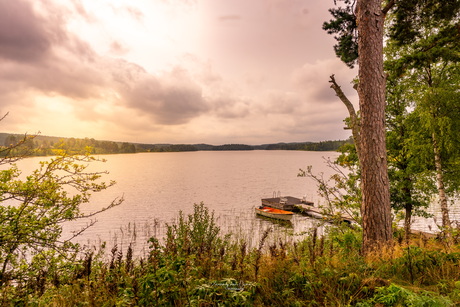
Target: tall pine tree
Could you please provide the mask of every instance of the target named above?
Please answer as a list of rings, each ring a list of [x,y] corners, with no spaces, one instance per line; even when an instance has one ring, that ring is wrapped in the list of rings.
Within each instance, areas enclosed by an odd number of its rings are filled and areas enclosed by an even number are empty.
[[[382,246],[391,241],[390,207],[389,194],[385,140],[384,108],[385,104],[385,74],[382,67],[384,26],[385,15],[391,10],[394,17],[386,25],[389,36],[397,48],[412,43],[414,48],[422,53],[408,55],[405,59],[392,65],[392,69],[403,74],[420,64],[442,57],[458,57],[458,37],[460,30],[457,13],[459,4],[458,0],[437,1],[433,0],[384,1],[370,0],[342,0],[344,6],[329,10],[335,19],[323,24],[323,28],[330,34],[335,34],[338,42],[334,48],[338,57],[351,67],[357,62],[359,66],[359,84],[358,89],[361,116],[359,130],[360,163],[362,170],[362,181],[363,197],[362,204],[363,226],[363,249],[365,253],[376,247]],[[434,30],[428,39],[424,39],[424,29],[428,27]],[[450,45],[452,52],[446,49]],[[433,144],[436,139],[433,134]]]

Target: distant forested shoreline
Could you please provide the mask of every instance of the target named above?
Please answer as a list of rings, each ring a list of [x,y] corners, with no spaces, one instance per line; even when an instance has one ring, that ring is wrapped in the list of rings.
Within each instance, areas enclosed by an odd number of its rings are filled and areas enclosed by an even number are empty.
[[[199,151],[230,151],[267,150],[293,150],[316,151],[334,151],[344,144],[352,143],[351,139],[345,140],[341,140],[313,142],[302,142],[278,143],[257,145],[235,144],[214,145],[204,144],[150,144],[96,140],[93,138],[69,138],[37,135],[33,136],[29,136],[20,134],[0,133],[0,147],[7,147],[20,141],[23,141],[22,150],[27,151],[29,155],[38,156],[43,156],[54,155],[56,149],[61,149],[66,150],[72,153],[83,153],[89,150],[93,154],[111,154],[128,153],[151,152],[176,152]]]

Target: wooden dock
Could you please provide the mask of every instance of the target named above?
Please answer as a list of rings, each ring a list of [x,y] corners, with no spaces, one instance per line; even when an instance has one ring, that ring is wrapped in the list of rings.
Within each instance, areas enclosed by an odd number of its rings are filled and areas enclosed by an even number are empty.
[[[306,205],[313,206],[313,202],[307,201],[305,199],[301,199],[289,196],[283,196],[285,197],[280,197],[266,198],[262,199],[262,205],[265,206],[283,210],[292,211],[296,211],[296,206],[301,205]]]
[[[343,221],[348,223],[351,224],[355,221],[354,220],[350,215],[342,213],[336,216],[325,214],[324,213],[322,209],[313,206],[302,204],[301,205],[297,205],[297,209],[299,213],[323,220],[327,220],[329,221],[333,219],[338,218]]]
[[[314,203],[305,199],[302,199],[290,196],[285,196],[281,197],[266,198],[262,199],[262,205],[265,206],[283,210],[290,211],[313,217],[318,219],[325,220],[329,220],[333,219],[333,216],[325,215],[320,208],[314,207]],[[352,217],[344,214],[339,217],[344,221],[351,224],[354,221]]]
[[[351,225],[356,221],[349,215],[344,213],[336,215],[331,215],[325,214],[321,208],[315,207],[313,202],[298,198],[289,196],[282,197],[278,197],[266,198],[262,199],[262,206],[265,206],[293,212],[309,216],[318,219],[333,222],[331,221],[338,218]],[[436,238],[440,235],[435,233],[430,233],[422,231],[411,229],[411,235],[421,237],[428,239],[432,239]]]

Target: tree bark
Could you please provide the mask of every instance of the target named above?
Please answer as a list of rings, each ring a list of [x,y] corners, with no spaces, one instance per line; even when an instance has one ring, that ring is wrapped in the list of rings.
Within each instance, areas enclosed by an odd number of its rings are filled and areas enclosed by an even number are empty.
[[[451,224],[449,216],[448,201],[445,189],[443,174],[443,170],[441,156],[438,142],[437,137],[434,132],[432,135],[434,154],[434,158],[436,174],[436,180],[438,192],[440,206],[442,215],[442,225],[447,231],[451,226]]]
[[[359,77],[358,91],[361,115],[360,122],[360,136],[361,140],[360,149],[361,153],[362,191],[362,204],[361,209],[363,221],[363,255],[368,255],[372,252],[378,252],[391,244],[392,240],[390,196],[389,189],[389,181],[387,169],[387,160],[385,130],[385,77],[383,69],[383,50],[384,16],[381,6],[382,0],[358,0],[356,12],[358,29]]]

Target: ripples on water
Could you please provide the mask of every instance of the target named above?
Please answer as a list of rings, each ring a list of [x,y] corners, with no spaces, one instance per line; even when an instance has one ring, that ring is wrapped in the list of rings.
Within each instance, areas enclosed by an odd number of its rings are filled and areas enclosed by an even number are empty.
[[[117,185],[109,190],[94,195],[91,205],[98,208],[117,196],[124,195],[125,201],[122,205],[101,214],[97,217],[98,223],[87,231],[79,242],[107,241],[111,245],[124,241],[124,245],[131,240],[130,234],[136,225],[136,242],[144,242],[151,236],[163,237],[166,231],[165,224],[175,222],[181,209],[185,215],[192,213],[194,204],[202,202],[215,214],[222,233],[233,233],[238,239],[245,240],[249,246],[257,245],[261,234],[268,228],[273,228],[272,237],[283,236],[283,240],[293,239],[288,235],[302,233],[317,225],[318,221],[306,217],[296,216],[290,228],[255,216],[254,208],[260,205],[262,197],[271,197],[274,192],[301,197],[305,195],[316,203],[321,200],[317,196],[315,184],[310,179],[297,177],[300,168],[305,168],[311,164],[319,172],[331,172],[323,165],[324,157],[337,157],[335,152],[240,151],[236,152],[206,152],[165,153],[153,153],[106,156],[107,164],[97,167],[104,167],[110,171],[110,179],[117,180]],[[73,223],[68,229],[75,227],[77,223]]]
[[[274,151],[233,151],[211,152],[201,151],[199,152],[125,154],[105,156],[107,163],[91,165],[91,170],[98,171],[107,170],[111,173],[105,177],[104,181],[115,180],[117,184],[104,192],[94,193],[90,204],[83,206],[83,212],[91,212],[108,205],[113,199],[123,196],[126,201],[121,205],[96,216],[98,222],[84,233],[77,241],[83,244],[97,245],[105,240],[109,246],[118,245],[127,248],[128,243],[135,242],[137,251],[146,252],[145,242],[152,236],[162,238],[165,234],[165,223],[173,223],[181,210],[185,214],[192,213],[194,204],[202,202],[215,214],[222,233],[233,233],[236,238],[247,242],[249,247],[257,246],[261,234],[268,228],[273,228],[272,239],[293,240],[301,234],[318,226],[318,221],[304,216],[295,215],[291,226],[281,225],[255,215],[254,207],[259,206],[261,198],[272,197],[274,192],[300,198],[304,196],[319,206],[324,202],[317,194],[316,184],[309,178],[297,177],[300,168],[304,169],[312,164],[314,173],[323,173],[327,177],[332,174],[324,162],[325,157],[335,158],[339,154],[335,152]],[[436,230],[436,225],[432,219],[416,219],[413,228],[425,231]],[[43,157],[22,160],[19,166],[26,173],[34,168]],[[64,237],[89,222],[81,220],[65,224]],[[458,207],[452,207],[451,219],[460,220],[460,211]],[[436,217],[440,213],[436,205],[429,209]]]

